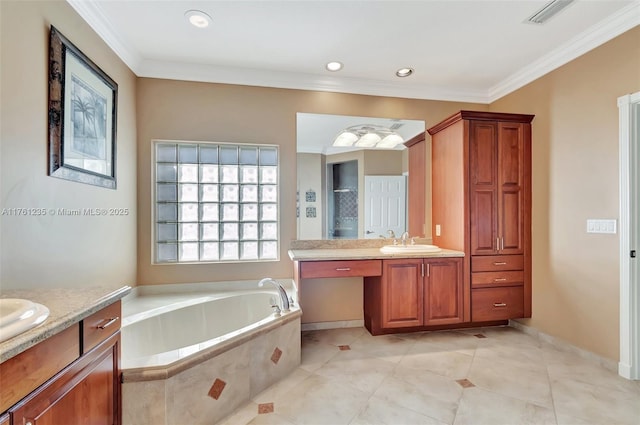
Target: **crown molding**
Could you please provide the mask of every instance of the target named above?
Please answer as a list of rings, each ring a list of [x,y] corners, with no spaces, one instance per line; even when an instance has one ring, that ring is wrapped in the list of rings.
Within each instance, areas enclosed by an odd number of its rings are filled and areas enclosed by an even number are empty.
[[[393,83],[349,78],[253,69],[227,67],[189,63],[181,63],[143,59],[140,53],[131,47],[112,30],[113,26],[109,22],[98,3],[84,0],[66,0],[89,25],[137,76],[142,77],[227,84],[358,94],[365,95],[489,104],[539,78],[591,50],[640,24],[640,2],[635,2],[624,8],[570,40],[548,54],[521,69],[487,90],[463,90],[414,84],[407,81]]]
[[[487,102],[491,103],[508,94],[522,87],[582,55],[631,29],[640,24],[640,2],[634,2],[595,25],[581,33],[544,56],[511,75],[501,82],[489,89]]]
[[[82,0],[66,0],[74,9],[89,25],[130,69],[137,75],[137,68],[142,59],[138,51],[128,47],[126,43],[112,30],[113,26],[103,12],[101,7],[97,2]]]
[[[405,81],[395,83],[333,76],[328,77],[322,75],[242,68],[176,62],[149,60],[143,60],[138,68],[137,75],[143,77],[242,85],[304,90],[346,93],[378,96],[465,102],[478,103],[487,103],[487,95],[485,91],[475,91],[453,90],[438,87],[410,84]]]

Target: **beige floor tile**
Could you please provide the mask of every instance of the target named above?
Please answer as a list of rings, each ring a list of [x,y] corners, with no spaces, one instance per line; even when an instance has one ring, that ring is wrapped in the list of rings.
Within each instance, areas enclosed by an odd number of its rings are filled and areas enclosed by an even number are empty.
[[[542,425],[551,424],[566,425],[640,425],[640,382],[626,380],[592,360],[566,350],[559,350],[535,337],[510,327],[495,327],[372,337],[364,328],[302,332],[302,365],[281,381],[264,391],[221,423],[225,425],[408,425],[417,424]],[[258,415],[258,403],[274,402],[274,412]],[[471,387],[463,389],[456,381],[462,379]]]
[[[640,398],[637,394],[612,390],[608,388],[567,379],[553,379],[551,383],[555,410],[559,415],[576,417],[588,421],[599,422],[603,424],[614,424],[621,425],[625,424],[636,425],[640,423]]]
[[[348,425],[364,408],[369,398],[368,394],[359,390],[353,386],[341,381],[313,374],[290,390],[274,400],[275,413],[282,416],[297,425]]]
[[[336,346],[352,344],[354,342],[362,335],[367,332],[365,328],[340,328],[338,329],[334,329],[314,331],[306,331],[302,333],[302,337],[303,343],[307,341],[318,342]]]
[[[446,423],[452,423],[455,416],[458,401],[462,394],[462,388],[454,380],[426,371],[420,371],[402,367],[398,367],[393,375],[386,378],[374,394],[375,399],[381,399]]]
[[[467,378],[477,386],[487,390],[546,407],[552,408],[551,390],[548,376],[544,367],[526,368],[519,363],[506,361],[502,362],[494,358],[489,359],[476,356],[473,361]]]
[[[425,343],[416,343],[403,358],[398,365],[419,370],[425,370],[455,379],[461,379],[466,378],[473,359],[472,355],[451,351],[431,351],[432,347]]]
[[[395,403],[375,397],[371,397],[363,412],[348,425],[445,425],[446,423],[410,410]]]
[[[372,356],[391,362],[398,363],[414,344],[413,341],[402,338],[392,335],[387,335],[373,336],[366,332],[350,345],[351,350],[356,351],[362,351],[366,352]]]
[[[464,390],[455,419],[454,425],[510,425],[514,424],[533,425],[556,425],[554,410],[505,396],[474,387]]]
[[[339,353],[340,349],[336,346],[315,341],[303,340],[301,350],[301,362],[300,367],[310,372],[315,371],[323,365],[330,359]]]
[[[338,381],[347,383],[364,392],[370,395],[377,389],[385,378],[392,373],[395,367],[394,363],[374,357],[363,351],[348,350],[340,352],[321,367],[315,371],[316,374],[327,377],[336,379]]]

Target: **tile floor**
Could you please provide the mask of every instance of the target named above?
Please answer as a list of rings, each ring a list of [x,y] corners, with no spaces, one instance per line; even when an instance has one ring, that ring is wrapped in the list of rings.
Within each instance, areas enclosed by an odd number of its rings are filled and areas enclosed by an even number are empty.
[[[352,328],[302,332],[302,363],[291,375],[255,397],[252,401],[223,421],[221,425],[298,425],[311,424],[334,425],[488,424],[492,425],[541,424],[596,424],[601,425],[640,424],[640,381],[627,381],[614,373],[572,353],[559,350],[535,337],[509,327],[499,327],[373,337],[364,328]]]

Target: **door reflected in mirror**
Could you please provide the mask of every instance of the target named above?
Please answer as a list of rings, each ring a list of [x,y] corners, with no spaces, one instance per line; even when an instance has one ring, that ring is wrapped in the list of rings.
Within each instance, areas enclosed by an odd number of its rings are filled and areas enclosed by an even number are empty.
[[[334,115],[297,113],[297,177],[298,239],[306,240],[325,239],[355,239],[389,237],[389,229],[398,235],[406,230],[407,211],[406,206],[406,179],[408,171],[408,150],[400,141],[410,140],[425,131],[425,121]],[[357,146],[374,144],[376,147]]]

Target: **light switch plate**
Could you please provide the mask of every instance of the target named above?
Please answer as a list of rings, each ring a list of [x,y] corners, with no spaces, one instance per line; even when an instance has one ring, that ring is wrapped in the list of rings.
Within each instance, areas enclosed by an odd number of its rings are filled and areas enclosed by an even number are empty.
[[[616,234],[617,232],[616,219],[587,219],[587,233],[595,233]]]
[[[436,236],[441,236],[441,226],[438,224],[435,225],[435,230]]]

